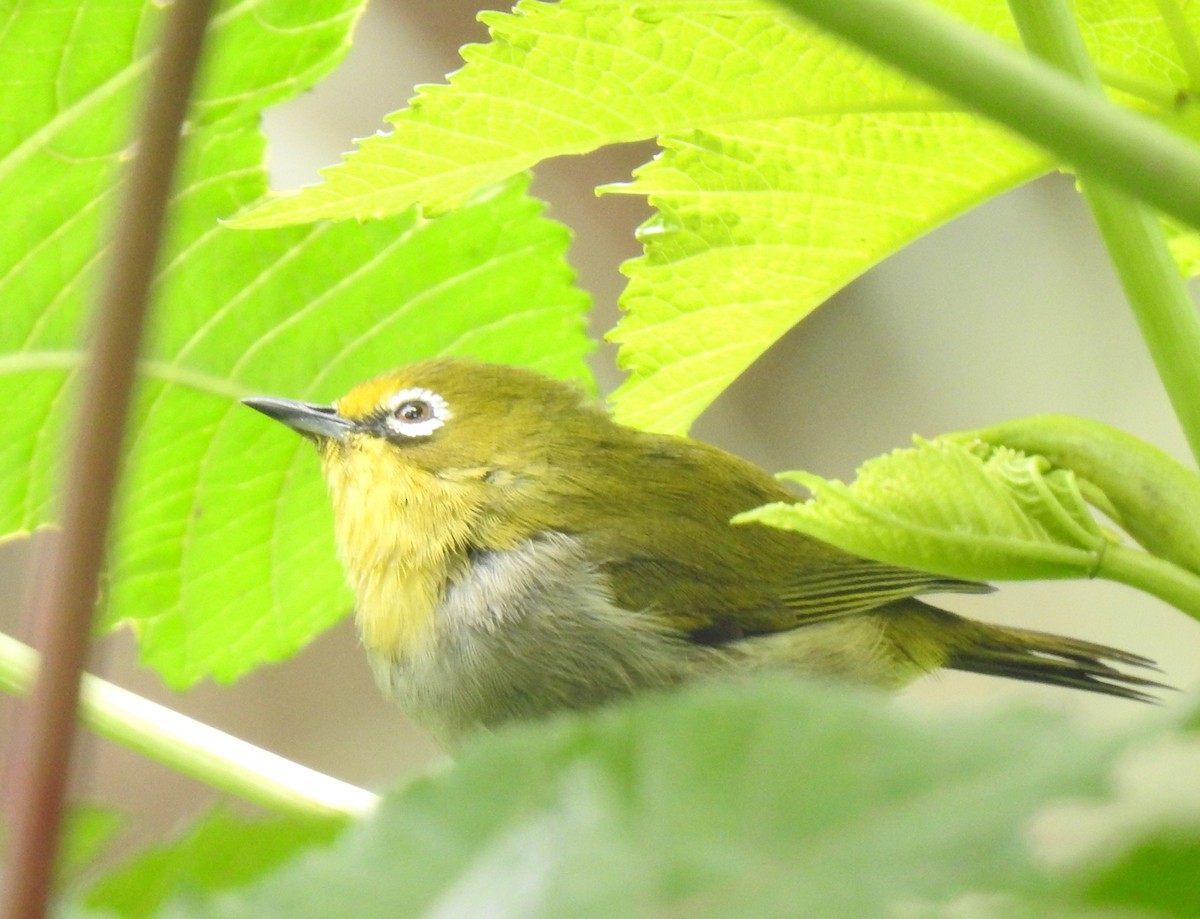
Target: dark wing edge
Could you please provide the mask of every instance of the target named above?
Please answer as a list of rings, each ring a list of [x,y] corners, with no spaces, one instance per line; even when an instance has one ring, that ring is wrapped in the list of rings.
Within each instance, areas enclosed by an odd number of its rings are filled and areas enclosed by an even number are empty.
[[[1145,690],[1175,690],[1171,686],[1152,679],[1125,672],[1112,664],[1158,671],[1155,662],[1147,658],[1107,646],[1032,630],[1013,629],[976,623],[979,628],[969,641],[954,647],[944,666],[953,669],[1077,689],[1143,702],[1159,703],[1161,699]]]
[[[894,566],[851,557],[847,562],[833,566],[811,569],[789,580],[786,590],[780,594],[780,599],[790,613],[795,615],[795,627],[870,611],[897,601],[926,594],[949,592],[953,593],[982,594],[992,592],[995,588],[987,584]]]

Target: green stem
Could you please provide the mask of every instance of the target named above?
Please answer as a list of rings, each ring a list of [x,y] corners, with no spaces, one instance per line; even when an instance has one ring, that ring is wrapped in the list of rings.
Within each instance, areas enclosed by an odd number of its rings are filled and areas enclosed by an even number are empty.
[[[1200,342],[1200,319],[1172,257],[1156,216],[1140,203],[1084,174],[1080,178],[1080,188],[1091,208],[1165,388],[1195,456],[1200,459]],[[1008,0],[1022,37],[1030,51],[1074,77],[1099,99],[1102,93],[1100,81],[1065,0]]]
[[[1097,572],[1097,576],[1125,584],[1151,594],[1174,606],[1196,619],[1200,620],[1200,577],[1160,558],[1141,551],[1119,546],[1109,546],[1104,554]]]
[[[1033,54],[1073,77],[1093,93],[1101,90],[1101,83],[1065,0],[1008,0],[1008,4],[1026,48]]]
[[[361,816],[372,810],[378,800],[372,793],[287,760],[96,677],[85,674],[81,687],[80,720],[91,730],[207,784],[279,812],[309,816]],[[33,683],[38,664],[36,651],[0,632],[0,689],[14,695],[27,695]]]
[[[1158,220],[1153,213],[1126,196],[1091,180],[1081,180],[1081,189],[1091,208],[1119,275],[1145,342],[1194,457],[1200,458],[1200,321],[1178,268],[1171,255]]]

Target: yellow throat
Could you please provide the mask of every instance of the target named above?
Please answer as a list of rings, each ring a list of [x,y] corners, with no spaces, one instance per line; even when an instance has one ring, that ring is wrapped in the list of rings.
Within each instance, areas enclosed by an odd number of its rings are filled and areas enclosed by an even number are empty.
[[[340,558],[357,599],[356,620],[364,647],[372,654],[395,661],[405,657],[434,636],[436,611],[448,577],[467,563],[465,550],[476,514],[472,497],[480,483],[460,479],[448,480],[413,465],[399,465],[387,453],[386,443],[373,438],[356,436],[322,450],[322,462],[332,501]]]

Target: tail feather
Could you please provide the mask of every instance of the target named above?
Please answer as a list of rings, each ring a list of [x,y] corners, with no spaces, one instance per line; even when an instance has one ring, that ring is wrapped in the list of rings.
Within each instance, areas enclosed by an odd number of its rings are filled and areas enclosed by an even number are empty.
[[[980,628],[972,631],[971,639],[953,648],[945,664],[948,668],[1084,690],[1144,702],[1159,702],[1147,689],[1170,690],[1174,688],[1157,681],[1118,669],[1113,663],[1157,671],[1155,663],[1148,658],[1106,646],[1036,631],[1003,628],[973,623]]]

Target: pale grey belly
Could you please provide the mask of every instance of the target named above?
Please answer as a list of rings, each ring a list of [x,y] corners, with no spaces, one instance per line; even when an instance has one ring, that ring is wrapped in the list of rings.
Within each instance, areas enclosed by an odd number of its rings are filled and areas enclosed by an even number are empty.
[[[560,710],[592,707],[639,690],[673,685],[701,671],[714,652],[665,633],[647,614],[620,609],[609,599],[603,576],[586,563],[575,539],[561,534],[546,534],[511,550],[478,554],[462,578],[453,583],[436,615],[436,638],[402,662],[372,661],[378,682],[416,721],[444,742],[481,727],[493,727],[508,720],[537,718]]]

